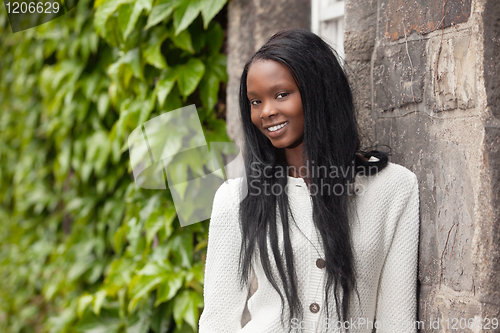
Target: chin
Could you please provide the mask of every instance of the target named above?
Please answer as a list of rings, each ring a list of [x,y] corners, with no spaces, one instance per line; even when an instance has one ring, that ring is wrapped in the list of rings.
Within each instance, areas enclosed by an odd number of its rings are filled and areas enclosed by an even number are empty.
[[[290,146],[292,144],[287,140],[280,139],[278,140],[268,138],[273,146],[276,148],[286,148]]]
[[[281,148],[279,149],[283,148],[287,148],[288,146],[289,145],[277,144],[272,143],[275,148]]]

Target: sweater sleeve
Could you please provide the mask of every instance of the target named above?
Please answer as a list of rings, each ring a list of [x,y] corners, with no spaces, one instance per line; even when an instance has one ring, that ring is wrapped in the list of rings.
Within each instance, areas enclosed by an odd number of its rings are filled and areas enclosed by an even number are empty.
[[[240,276],[238,272],[239,257],[241,242],[241,235],[238,214],[238,208],[239,202],[235,193],[231,190],[233,183],[224,182],[219,188],[215,194],[208,234],[208,240],[204,276],[204,308],[199,321],[199,333],[235,333],[241,329],[241,321],[248,294],[248,288],[240,288]]]
[[[417,333],[416,319],[417,301],[416,289],[418,258],[419,230],[419,199],[418,178],[413,174],[409,195],[398,221],[385,263],[381,273],[379,288],[377,297],[376,324],[380,325],[376,331],[378,333],[390,333],[394,332],[407,333]]]

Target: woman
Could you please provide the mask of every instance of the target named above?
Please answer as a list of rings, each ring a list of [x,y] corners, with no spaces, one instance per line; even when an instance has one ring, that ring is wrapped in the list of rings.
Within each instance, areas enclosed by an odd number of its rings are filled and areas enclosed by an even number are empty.
[[[199,321],[199,333],[272,332],[373,332],[415,332],[419,214],[418,181],[414,173],[402,166],[389,162],[386,154],[377,151],[361,152],[351,92],[347,78],[332,48],[313,33],[298,28],[277,32],[245,65],[240,82],[240,109],[245,139],[244,156],[246,177],[226,181],[218,190],[214,199],[206,259],[204,293],[205,306]],[[242,329],[241,318],[246,302],[251,278],[257,278],[258,287],[247,303],[251,319]]]

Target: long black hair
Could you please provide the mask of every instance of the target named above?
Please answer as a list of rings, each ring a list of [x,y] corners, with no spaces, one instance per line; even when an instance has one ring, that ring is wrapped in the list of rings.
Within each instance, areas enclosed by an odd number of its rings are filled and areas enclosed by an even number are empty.
[[[284,299],[271,268],[268,252],[268,236],[276,265],[288,304],[291,318],[303,317],[303,313],[297,291],[297,277],[294,267],[294,258],[290,240],[288,212],[291,212],[285,190],[278,194],[262,195],[265,186],[271,189],[276,183],[283,190],[287,183],[287,175],[277,171],[287,169],[285,148],[275,148],[270,141],[251,121],[251,108],[247,93],[247,75],[251,64],[256,60],[273,60],[285,65],[291,73],[300,91],[304,116],[303,160],[309,172],[308,179],[312,187],[321,188],[321,184],[328,183],[332,189],[337,184],[343,186],[354,182],[355,174],[361,171],[367,173],[379,171],[388,164],[387,154],[379,151],[366,152],[361,150],[352,92],[346,75],[338,60],[335,50],[315,34],[303,29],[286,29],[275,34],[245,64],[240,83],[239,103],[244,134],[244,158],[248,194],[240,204],[239,210],[242,235],[240,262],[241,282],[248,284],[250,268],[256,246],[259,250],[262,267],[269,281],[280,296],[282,305],[281,320],[283,326]],[[328,304],[328,293],[333,284],[337,316],[342,321],[347,318],[350,297],[356,289],[356,275],[348,219],[348,190],[339,195],[320,193],[312,196],[314,224],[319,231],[323,242],[326,263],[327,281],[325,286],[326,304]],[[338,177],[323,177],[311,169],[320,166],[354,172],[339,172]],[[283,233],[284,257],[278,245],[277,218],[276,206],[278,206]],[[360,155],[365,157],[374,156],[379,158],[379,163],[368,163]]]

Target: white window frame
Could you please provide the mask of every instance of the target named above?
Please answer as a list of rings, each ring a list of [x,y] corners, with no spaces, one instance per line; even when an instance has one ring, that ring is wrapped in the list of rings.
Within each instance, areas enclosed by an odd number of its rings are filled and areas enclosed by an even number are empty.
[[[335,49],[340,57],[342,64],[344,57],[344,38],[345,22],[344,18],[345,8],[345,0],[312,0],[311,5],[311,31],[321,37]],[[328,29],[327,26],[333,24],[335,24],[334,29]],[[331,30],[335,32],[332,34]]]

